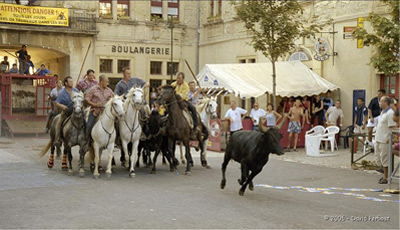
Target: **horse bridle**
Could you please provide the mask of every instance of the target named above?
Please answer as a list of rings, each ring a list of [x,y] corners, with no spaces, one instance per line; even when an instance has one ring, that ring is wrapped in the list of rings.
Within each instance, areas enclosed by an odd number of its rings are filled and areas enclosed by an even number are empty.
[[[112,132],[108,132],[105,128],[103,124],[102,120],[100,120],[100,123],[104,131],[109,135],[108,140],[106,146],[110,145],[109,144],[109,142],[111,138],[111,136],[115,131],[114,125],[112,126],[113,128]],[[110,117],[107,113],[107,110],[103,111],[105,112],[106,116],[114,122],[115,122],[115,116],[114,118]],[[114,104],[111,104],[110,112],[113,113],[113,110],[117,113],[116,109],[114,108]]]
[[[134,119],[133,120],[132,128],[130,128],[127,122],[127,119],[124,119],[124,122],[128,129],[131,133],[131,137],[130,140],[132,140],[133,134],[137,129],[140,125],[139,123],[136,127],[135,129],[134,126],[137,115],[140,112],[135,108],[134,107],[134,103],[130,103],[132,102],[130,100],[129,102],[134,110],[134,111],[136,110]],[[126,116],[127,112],[126,114],[125,112],[125,118]]]

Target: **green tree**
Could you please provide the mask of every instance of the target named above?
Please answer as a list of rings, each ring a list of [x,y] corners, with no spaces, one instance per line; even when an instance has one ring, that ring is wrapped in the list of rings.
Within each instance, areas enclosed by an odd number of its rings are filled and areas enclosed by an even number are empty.
[[[246,29],[251,33],[252,37],[251,44],[256,51],[259,51],[271,61],[273,69],[273,104],[276,109],[276,69],[275,64],[280,57],[284,57],[295,48],[295,41],[302,37],[308,37],[322,29],[323,25],[317,25],[307,22],[303,16],[303,9],[300,3],[295,0],[244,0],[235,3],[235,8],[238,18],[243,21]]]
[[[399,72],[399,58],[400,54],[399,49],[399,1],[385,0],[380,0],[389,6],[390,12],[389,17],[383,15],[379,15],[373,12],[369,14],[365,21],[370,21],[373,31],[369,32],[363,28],[357,28],[353,33],[353,37],[359,39],[363,39],[363,43],[366,47],[371,45],[374,49],[371,58],[370,63],[374,68],[388,76],[393,76]]]

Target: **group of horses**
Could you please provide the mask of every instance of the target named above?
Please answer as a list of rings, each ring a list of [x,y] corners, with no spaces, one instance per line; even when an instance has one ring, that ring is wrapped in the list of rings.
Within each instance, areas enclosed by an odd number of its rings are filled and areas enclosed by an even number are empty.
[[[115,146],[123,151],[125,159],[124,167],[129,168],[129,177],[135,177],[135,162],[138,167],[139,144],[145,135],[145,140],[156,142],[154,152],[152,174],[156,171],[156,159],[161,151],[170,164],[170,171],[174,171],[179,163],[175,156],[175,146],[178,141],[185,147],[185,159],[186,167],[185,174],[190,174],[193,161],[190,149],[190,141],[197,141],[196,149],[200,149],[200,159],[203,167],[209,167],[206,159],[209,130],[209,120],[217,117],[217,103],[215,97],[204,95],[204,98],[199,100],[197,108],[197,114],[199,122],[196,131],[193,131],[191,117],[185,106],[178,98],[173,87],[166,85],[161,88],[159,100],[166,108],[167,114],[162,120],[158,111],[153,111],[143,117],[141,111],[144,106],[144,89],[135,87],[131,88],[125,96],[114,96],[107,102],[92,129],[90,137],[86,136],[85,129],[89,108],[85,108],[84,97],[83,93],[72,92],[71,97],[73,107],[71,115],[62,123],[59,140],[56,140],[57,123],[61,116],[57,115],[51,123],[50,139],[47,145],[39,154],[42,158],[50,150],[50,154],[47,165],[51,169],[54,165],[54,154],[57,149],[57,156],[61,156],[61,147],[63,147],[63,153],[62,170],[68,170],[69,175],[73,175],[72,162],[73,158],[71,148],[79,145],[79,174],[82,178],[85,174],[84,163],[86,154],[88,151],[94,178],[98,179],[101,166],[101,154],[105,149],[109,157],[105,173],[109,178],[112,173],[112,165]],[[141,132],[144,126],[149,127],[149,132]],[[163,140],[168,143],[161,144]],[[163,145],[168,149],[162,149]],[[150,159],[150,155],[145,156]]]

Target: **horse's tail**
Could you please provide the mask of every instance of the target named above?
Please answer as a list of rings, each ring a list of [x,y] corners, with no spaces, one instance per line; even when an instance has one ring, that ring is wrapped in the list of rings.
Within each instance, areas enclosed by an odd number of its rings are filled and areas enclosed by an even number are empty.
[[[53,141],[49,140],[45,148],[39,153],[39,157],[42,158],[47,152],[50,148],[52,144],[52,142]]]

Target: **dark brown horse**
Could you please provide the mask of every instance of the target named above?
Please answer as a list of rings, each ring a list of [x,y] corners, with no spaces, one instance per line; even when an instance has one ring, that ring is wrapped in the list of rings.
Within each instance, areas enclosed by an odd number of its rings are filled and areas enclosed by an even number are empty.
[[[203,124],[199,120],[199,124],[197,128],[197,133],[195,136],[191,133],[191,129],[187,120],[184,116],[183,112],[184,102],[179,101],[173,87],[166,85],[162,87],[160,96],[161,102],[165,104],[167,109],[168,115],[168,120],[166,129],[166,133],[168,137],[168,144],[169,150],[171,154],[171,159],[174,159],[176,159],[175,154],[176,141],[181,141],[185,147],[186,169],[185,173],[186,175],[191,173],[190,169],[193,162],[192,156],[191,156],[189,143],[192,135],[193,140],[199,141],[200,148],[202,148],[204,140],[203,128]],[[154,165],[157,163],[153,161]],[[174,160],[174,164],[176,161]],[[207,131],[207,129],[204,130]]]

